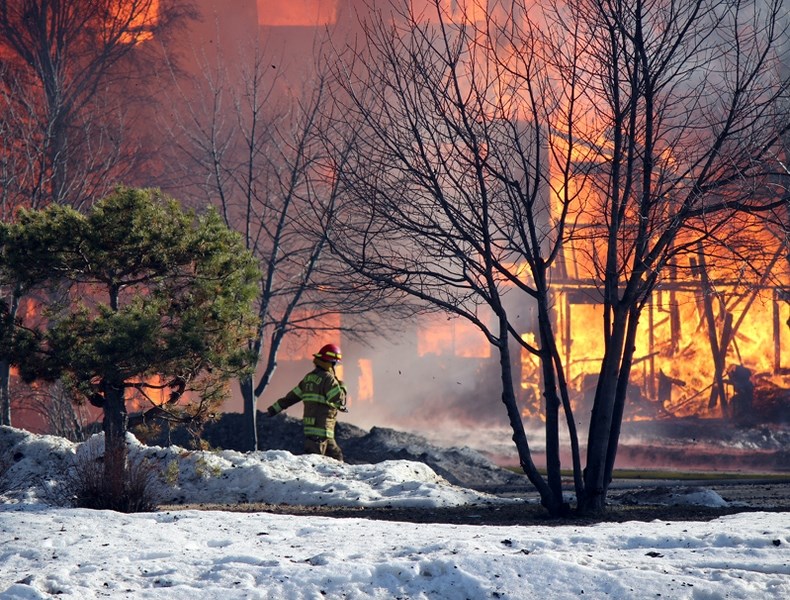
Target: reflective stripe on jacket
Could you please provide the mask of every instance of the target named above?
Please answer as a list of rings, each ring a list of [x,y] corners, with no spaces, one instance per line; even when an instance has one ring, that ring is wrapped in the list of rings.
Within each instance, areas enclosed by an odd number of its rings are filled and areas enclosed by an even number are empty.
[[[312,417],[303,417],[304,432],[305,436],[310,436],[330,439],[334,439],[334,423],[331,430],[329,429],[315,426],[316,419]]]
[[[338,409],[344,407],[346,400],[346,388],[335,376],[333,372],[317,367],[305,376],[300,383],[283,398],[274,403],[272,407],[278,413],[301,401],[304,402],[304,414],[303,423],[305,436],[310,436],[333,439]]]

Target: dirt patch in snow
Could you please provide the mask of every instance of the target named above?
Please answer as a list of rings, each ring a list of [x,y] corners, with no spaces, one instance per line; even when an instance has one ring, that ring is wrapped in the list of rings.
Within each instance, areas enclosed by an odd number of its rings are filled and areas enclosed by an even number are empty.
[[[560,519],[550,518],[547,513],[538,503],[531,502],[520,504],[491,504],[436,508],[377,508],[248,504],[230,506],[210,504],[200,505],[176,505],[159,507],[161,511],[191,510],[224,510],[236,512],[265,512],[274,514],[339,518],[359,518],[414,523],[440,523],[460,525],[497,526],[533,526],[588,525],[605,522],[649,521],[708,521],[722,516],[744,512],[769,512],[786,513],[790,506],[772,509],[734,506],[722,507],[650,505],[629,505],[611,504],[604,515],[592,517],[581,517],[574,515]]]

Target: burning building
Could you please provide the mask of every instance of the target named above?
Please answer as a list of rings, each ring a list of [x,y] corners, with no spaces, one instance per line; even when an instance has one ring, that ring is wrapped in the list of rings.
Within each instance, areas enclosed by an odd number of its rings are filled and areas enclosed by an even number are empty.
[[[788,380],[790,330],[786,325],[790,313],[785,297],[788,268],[785,243],[780,230],[773,231],[756,221],[745,220],[722,227],[719,237],[726,239],[728,256],[713,260],[691,247],[666,266],[666,275],[646,302],[641,316],[625,420],[695,418],[749,420],[759,413],[760,418],[781,419]],[[366,364],[361,388],[372,391],[376,403],[395,388],[394,396],[414,398],[425,412],[468,416],[474,422],[481,395],[496,397],[496,379],[488,373],[499,368],[483,337],[472,328],[441,317],[434,322],[417,324],[396,353],[420,359],[400,359],[404,368],[395,368],[395,360],[385,359],[387,366],[379,367],[377,361]],[[594,229],[601,226],[579,214],[575,220],[580,236],[567,244],[552,274],[554,329],[559,333],[560,351],[568,378],[577,419],[583,421],[589,416],[589,407],[604,349],[601,282],[595,271]],[[534,358],[524,350],[515,370],[520,373],[521,401],[525,417],[540,419],[542,397],[539,367]],[[517,315],[524,338],[535,339],[537,327],[529,306],[511,306],[508,313]],[[445,8],[450,21],[460,11],[468,19],[467,3],[448,2]],[[431,406],[430,382],[441,379],[441,401]],[[667,169],[675,158],[667,151],[660,156]],[[766,193],[781,194],[781,185]],[[690,244],[690,240],[678,239],[678,245]],[[402,406],[397,399],[385,404]],[[483,4],[477,2],[471,8],[480,10]],[[602,201],[591,196],[586,202]]]
[[[668,275],[651,296],[642,314],[625,420],[738,417],[760,410],[773,419],[786,418],[790,369],[790,305],[788,301],[788,261],[785,241],[767,230],[733,223],[732,237],[747,245],[757,243],[768,257],[747,268],[719,272],[692,252],[668,267]],[[484,337],[471,325],[442,316],[421,318],[398,326],[398,340],[381,339],[364,346],[342,335],[342,316],[336,316],[336,326],[326,328],[319,334],[287,338],[279,357],[279,368],[265,398],[273,399],[289,390],[309,366],[312,353],[327,341],[340,341],[344,351],[343,377],[351,388],[352,419],[371,420],[385,413],[398,422],[410,423],[417,405],[422,415],[474,424],[490,417],[492,400],[499,396],[498,361]],[[219,0],[199,0],[195,3],[202,17],[180,33],[173,42],[184,59],[186,72],[194,79],[204,77],[203,68],[220,60],[239,79],[235,69],[249,39],[261,38],[272,61],[269,68],[284,73],[281,92],[304,81],[313,65],[311,52],[322,31],[350,39],[359,29],[358,16],[370,8],[366,0],[235,0],[232,4]],[[603,351],[601,290],[590,263],[590,249],[581,242],[568,245],[552,276],[554,329],[559,333],[560,351],[566,369],[577,419],[586,419]],[[539,366],[534,356],[514,345],[521,407],[525,418],[541,420],[542,391]],[[534,342],[537,332],[536,317],[531,306],[515,304],[508,309],[524,339]],[[147,180],[154,183],[169,167],[163,161],[152,166]],[[141,23],[133,43],[152,43],[145,27],[149,14]],[[463,13],[467,3],[446,0],[448,15]],[[238,397],[226,409],[239,410]],[[483,14],[484,1],[472,5]]]
[[[728,418],[749,413],[767,397],[780,398],[790,375],[790,305],[787,301],[788,264],[784,239],[757,224],[733,223],[732,239],[742,241],[744,249],[759,244],[763,257],[751,264],[732,262],[727,269],[705,264],[705,258],[692,252],[668,266],[668,274],[650,297],[640,321],[626,420],[683,418]],[[337,327],[315,336],[288,338],[279,357],[280,366],[268,395],[283,394],[308,365],[312,350],[327,341],[341,340],[346,355],[344,375],[351,388],[352,403],[363,412],[384,412],[407,419],[414,403],[430,404],[431,389],[441,389],[442,402],[432,409],[475,420],[480,395],[496,396],[498,362],[483,336],[472,325],[442,317],[415,320],[395,344],[379,339],[364,347],[342,337],[342,317],[338,316]],[[202,17],[183,42],[193,48],[242,52],[244,38],[260,36],[273,60],[271,68],[283,72],[288,87],[304,80],[313,66],[311,52],[317,38],[327,31],[341,39],[349,39],[360,31],[358,20],[371,6],[359,0],[245,0],[234,3],[233,11],[217,0],[201,0],[197,3]],[[553,274],[553,318],[578,420],[585,420],[603,352],[601,292],[585,242],[569,243]],[[542,397],[540,371],[535,357],[520,349],[514,367],[518,375],[524,417],[540,419]],[[537,328],[531,307],[510,306],[525,339],[535,340]],[[468,5],[483,17],[485,2],[466,3],[446,0],[447,16],[468,16]],[[780,411],[765,406],[766,413],[780,419]]]

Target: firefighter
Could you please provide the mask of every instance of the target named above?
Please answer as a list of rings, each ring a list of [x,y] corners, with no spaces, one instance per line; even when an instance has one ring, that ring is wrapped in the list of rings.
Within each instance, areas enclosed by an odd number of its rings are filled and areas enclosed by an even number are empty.
[[[335,375],[335,366],[341,359],[341,350],[336,344],[326,344],[314,356],[313,362],[316,367],[302,379],[300,383],[283,398],[278,400],[267,409],[267,413],[271,418],[300,401],[304,403],[303,423],[306,453],[326,455],[341,461],[343,460],[342,452],[335,440],[335,427],[338,411],[346,412],[347,388]]]

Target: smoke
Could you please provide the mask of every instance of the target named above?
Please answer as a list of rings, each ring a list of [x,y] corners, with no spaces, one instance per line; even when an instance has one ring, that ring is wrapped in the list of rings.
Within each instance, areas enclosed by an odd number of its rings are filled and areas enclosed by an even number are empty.
[[[461,319],[448,320],[442,316],[417,318],[387,326],[387,335],[362,342],[343,340],[343,375],[351,391],[351,417],[360,425],[380,425],[382,421],[402,427],[424,428],[442,425],[469,428],[500,425],[504,409],[501,399],[501,385],[498,358],[493,355],[482,333],[476,330],[473,336],[456,326]]]
[[[518,462],[501,396],[498,358],[462,355],[457,345],[429,352],[421,344],[416,323],[402,323],[399,336],[368,340],[365,344],[343,339],[343,376],[351,391],[350,411],[340,418],[361,428],[387,427],[420,433],[436,443],[470,446],[507,465]],[[707,468],[781,469],[782,448],[777,446],[777,440],[788,442],[786,425],[771,425],[766,428],[741,429],[717,419],[688,419],[625,423],[623,442],[618,457],[618,467]],[[190,44],[214,49],[221,41],[247,39],[256,23],[269,52],[278,57],[270,66],[281,72],[293,65],[290,80],[299,81],[297,73],[309,60],[317,29],[329,25],[351,27],[350,21],[356,18],[355,4],[364,9],[360,2],[319,0],[238,0],[231,11],[218,0],[198,0],[198,10],[209,16],[191,32]],[[295,361],[281,360],[273,381],[258,404],[263,409],[290,390],[312,366],[308,359]],[[681,372],[671,373],[690,390],[701,370],[687,355],[671,354],[665,362]],[[538,421],[526,422],[531,448],[539,456],[545,449],[543,425]],[[766,333],[767,329],[759,324],[749,331],[754,340],[740,339],[740,350],[747,352],[753,347],[764,353],[771,343],[751,332]],[[574,305],[576,329],[588,329],[593,320],[586,305]],[[670,328],[671,320],[663,318],[661,298],[657,298],[656,323],[649,335],[662,338],[660,327]],[[644,370],[662,357],[647,341],[638,368]],[[707,396],[675,387],[670,389],[679,407],[687,394],[706,406]],[[678,322],[694,324],[699,322],[695,301],[689,300],[679,307],[690,312]],[[591,344],[583,343],[575,329],[573,344],[589,359]],[[237,388],[225,411],[242,410]],[[706,338],[694,330],[687,334],[706,343]],[[712,378],[704,375],[698,389],[707,386]],[[782,344],[788,341],[786,330],[782,329]],[[580,430],[580,442],[585,443],[585,432]],[[571,373],[580,380],[585,373]]]

